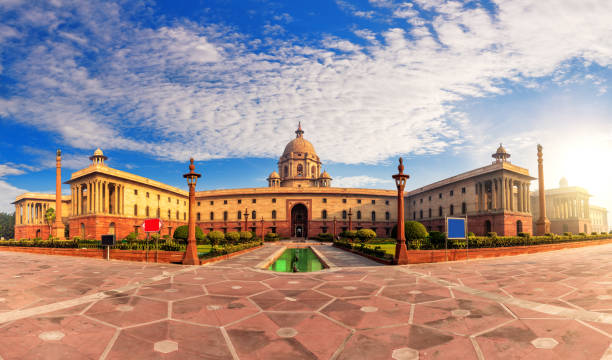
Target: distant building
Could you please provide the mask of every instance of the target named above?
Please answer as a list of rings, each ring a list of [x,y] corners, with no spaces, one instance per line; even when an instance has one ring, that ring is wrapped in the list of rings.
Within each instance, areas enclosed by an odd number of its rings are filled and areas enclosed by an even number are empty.
[[[603,208],[590,205],[589,200],[591,196],[587,190],[581,187],[575,186],[568,186],[567,179],[562,178],[559,184],[559,188],[545,190],[546,206],[546,212],[551,224],[551,232],[557,234],[562,234],[568,232],[575,234],[607,231],[607,210]],[[531,198],[534,222],[539,217],[538,198],[538,191],[532,193]],[[595,226],[593,216],[595,216],[597,224]]]

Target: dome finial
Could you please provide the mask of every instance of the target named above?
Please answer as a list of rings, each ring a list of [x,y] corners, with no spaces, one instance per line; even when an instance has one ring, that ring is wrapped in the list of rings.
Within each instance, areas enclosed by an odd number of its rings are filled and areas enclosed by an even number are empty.
[[[302,137],[302,136],[304,132],[301,127],[301,121],[299,121],[298,124],[298,129],[294,132],[296,133],[296,137]]]
[[[500,145],[497,150],[496,153],[492,154],[492,156],[496,161],[494,162],[498,163],[501,162],[505,162],[509,161],[506,159],[510,158],[510,155],[503,146],[501,142]]]

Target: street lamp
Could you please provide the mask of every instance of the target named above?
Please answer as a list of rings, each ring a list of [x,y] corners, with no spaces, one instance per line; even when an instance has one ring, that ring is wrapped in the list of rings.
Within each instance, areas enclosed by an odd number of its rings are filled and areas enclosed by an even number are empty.
[[[264,239],[264,219],[262,216],[260,223],[261,221],[261,239],[263,245]]]
[[[394,263],[400,265],[409,264],[406,244],[404,224],[404,201],[403,194],[406,182],[410,175],[404,173],[403,159],[400,156],[398,168],[399,173],[392,176],[395,181],[398,192],[397,203],[398,214],[397,223],[396,250],[395,253]]]
[[[246,207],[244,212],[245,224],[245,231],[249,231],[247,230],[248,224],[248,219],[249,213],[248,215],[248,210]]]
[[[195,173],[194,159],[191,157],[189,166],[190,172],[182,176],[187,179],[189,190],[189,214],[187,248],[182,263],[185,265],[199,265],[200,261],[198,257],[195,230],[195,188],[197,183],[197,179],[201,177],[201,174]]]

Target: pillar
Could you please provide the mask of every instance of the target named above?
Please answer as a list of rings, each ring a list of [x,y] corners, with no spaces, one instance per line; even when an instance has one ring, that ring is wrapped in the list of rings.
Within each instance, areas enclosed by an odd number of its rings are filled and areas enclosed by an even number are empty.
[[[118,186],[119,185],[115,184],[114,191],[114,201],[115,199],[114,204],[115,202],[114,210],[114,214],[117,215],[118,213],[119,204],[118,203],[119,198],[118,195]]]

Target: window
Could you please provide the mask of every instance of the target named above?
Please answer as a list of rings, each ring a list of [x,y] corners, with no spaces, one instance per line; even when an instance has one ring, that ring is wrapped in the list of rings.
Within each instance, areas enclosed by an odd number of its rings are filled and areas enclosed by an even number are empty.
[[[360,220],[361,218],[361,211],[357,211],[357,219]]]
[[[389,205],[389,200],[385,200],[385,205]]]
[[[420,201],[421,205],[423,202],[423,198],[421,198]]]
[[[323,203],[327,203],[327,199],[325,198],[323,198],[322,201]]]
[[[385,233],[387,237],[390,236],[391,228],[387,227],[385,229]]]
[[[214,201],[210,201],[210,205],[214,205]]]
[[[252,203],[255,204],[256,203],[256,199],[252,199]]]
[[[321,227],[321,232],[323,233],[327,233],[328,229],[327,227]]]
[[[183,220],[186,220],[186,212],[184,212],[183,215]]]
[[[196,215],[197,221],[200,221],[201,219],[201,214],[198,212]]]
[[[223,220],[226,221],[228,220],[228,213],[229,212],[225,211],[223,213]]]
[[[237,202],[239,204],[241,204],[242,200],[241,202],[241,199],[238,199]]]
[[[157,208],[156,215],[157,218],[161,218],[160,212],[160,208]]]
[[[146,206],[145,211],[145,215],[148,219],[150,211],[149,206]]]
[[[158,193],[157,198],[158,202],[160,200],[160,196]]]
[[[224,200],[223,204],[226,205],[228,204],[228,200]]]
[[[167,213],[168,219],[172,218],[171,217],[171,210],[168,210]]]
[[[442,193],[439,193],[439,199],[442,199]]]
[[[416,204],[416,202],[414,199],[413,201],[413,206],[417,205]]]
[[[385,212],[385,220],[389,221],[390,219],[390,212],[386,211],[388,212]]]
[[[357,199],[357,203],[360,204],[361,204],[362,200],[361,202],[361,199]]]
[[[464,187],[463,186],[461,191],[463,195],[464,194],[466,193],[466,188]]]
[[[439,215],[437,216],[442,217],[443,215],[443,209],[440,205],[439,210]]]
[[[286,177],[290,176],[289,175],[288,167],[286,165],[284,168],[284,176]]]
[[[179,211],[176,211],[176,212],[175,216],[177,221],[179,218]]]
[[[451,204],[450,207],[450,214],[451,216],[454,215],[454,205]]]
[[[311,169],[311,176],[314,178],[316,174],[316,171],[315,166],[312,166]]]
[[[347,203],[347,199],[342,199],[342,203]]]
[[[371,213],[371,219],[373,222],[376,221],[376,213],[377,212],[373,211]]]
[[[184,206],[186,206],[187,205],[185,200],[184,202]],[[177,201],[177,203],[178,203],[178,202]]]
[[[346,210],[343,210],[342,213],[342,219],[346,219],[347,218],[347,214]]]
[[[251,216],[252,220],[256,220],[256,212],[257,211],[253,210]]]
[[[432,200],[431,194],[428,198],[429,201],[433,201]]]
[[[276,198],[272,198],[272,203],[276,203]]]
[[[138,209],[137,205],[134,205],[134,216],[138,216]]]
[[[149,198],[150,197],[149,192],[146,192],[146,198]]]
[[[327,219],[327,212],[326,210],[322,210],[321,217],[323,219]]]
[[[416,211],[413,211],[413,220],[416,220]]]
[[[371,204],[375,204],[376,202],[376,200],[371,200]]]
[[[277,215],[276,210],[272,210],[272,211],[271,215],[272,219],[276,219]]]
[[[210,212],[210,219],[211,221],[214,220],[214,212]]]
[[[199,202],[197,202],[197,206],[201,206],[201,203]]]
[[[518,220],[516,224],[517,228],[517,236],[520,233],[524,232],[523,231],[522,221]]]
[[[432,210],[430,207],[428,210],[428,217],[431,218],[432,216]]]
[[[168,202],[170,203],[171,202],[171,198],[169,196],[168,198]]]
[[[237,215],[237,219],[240,220],[242,216],[241,212],[242,211],[238,210]]]
[[[177,206],[179,203],[179,199],[177,199],[176,202]]]
[[[138,195],[138,191],[136,188],[134,191],[134,195]]]
[[[297,176],[303,176],[304,174],[303,166],[300,164],[298,164],[297,169]]]
[[[452,190],[450,190],[450,195],[451,197],[454,196],[454,191]]]
[[[466,214],[467,212],[467,206],[465,202],[463,202],[462,205],[462,214]]]

